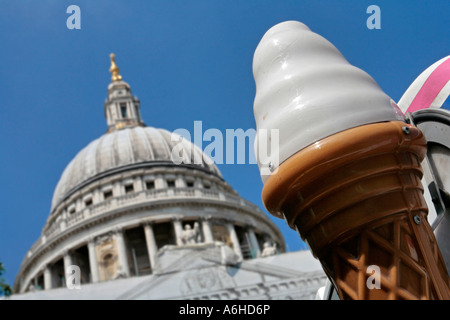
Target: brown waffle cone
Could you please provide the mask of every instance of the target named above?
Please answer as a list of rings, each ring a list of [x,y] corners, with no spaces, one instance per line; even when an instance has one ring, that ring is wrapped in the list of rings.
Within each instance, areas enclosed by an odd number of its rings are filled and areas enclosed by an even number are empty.
[[[423,195],[421,162],[426,155],[426,141],[419,128],[400,122],[394,121],[366,125],[341,132],[326,138],[300,151],[281,164],[265,183],[262,196],[267,210],[276,216],[285,218],[291,228],[296,229],[321,263],[326,273],[337,289],[341,299],[450,299],[448,274],[432,230],[427,221],[428,210]],[[369,289],[367,282],[373,279],[369,266],[379,267],[380,288]]]

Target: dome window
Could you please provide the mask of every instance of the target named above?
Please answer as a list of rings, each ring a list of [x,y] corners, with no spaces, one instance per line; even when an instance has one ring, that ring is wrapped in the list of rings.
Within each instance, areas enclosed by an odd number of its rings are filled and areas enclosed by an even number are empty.
[[[174,188],[175,186],[175,180],[167,180],[167,184],[168,188]]]
[[[107,190],[109,191],[106,191],[103,193],[104,199],[105,200],[109,199],[113,197],[113,193],[112,190]]]
[[[128,118],[127,111],[127,107],[126,103],[120,103],[120,109],[122,118]]]
[[[85,200],[85,206],[88,207],[92,205],[93,203],[92,198],[89,198]]]
[[[194,181],[190,180],[187,180],[186,183],[187,187],[191,188],[194,187]]]
[[[125,186],[125,192],[126,194],[134,192],[134,188],[133,184],[128,184],[126,185]]]
[[[146,189],[149,190],[155,189],[155,183],[152,179],[151,181],[146,181]]]

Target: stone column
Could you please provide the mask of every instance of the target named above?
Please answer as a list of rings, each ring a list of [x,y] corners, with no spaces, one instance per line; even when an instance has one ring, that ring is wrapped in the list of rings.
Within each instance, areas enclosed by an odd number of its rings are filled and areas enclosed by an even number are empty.
[[[72,258],[70,254],[70,250],[69,252],[68,250],[63,253],[64,270],[65,268],[64,273],[65,273],[67,268],[72,265]]]
[[[92,196],[93,202],[94,204],[98,203],[102,201],[101,197],[101,193],[99,189],[97,188],[96,188],[93,193],[93,198]]]
[[[145,224],[144,225],[144,229],[147,247],[150,263],[150,264],[152,271],[156,264],[157,250],[158,250],[153,230],[152,224],[151,223],[147,223]]]
[[[162,189],[166,188],[165,182],[164,178],[162,174],[157,174],[154,180],[155,182],[155,189]]]
[[[48,265],[46,265],[44,271],[44,288],[45,290],[49,290],[52,289],[52,280],[51,267]]]
[[[92,280],[91,278],[92,283],[97,283],[99,280],[99,270],[97,257],[95,243],[93,238],[91,238],[88,243],[89,261],[90,268],[91,274]]]
[[[68,267],[72,265],[72,258],[69,250],[68,250],[63,253],[64,272],[64,286],[67,286],[67,271]]]
[[[76,212],[78,212],[82,210],[82,206],[83,207],[81,198],[80,197],[76,200],[75,204]]]
[[[129,267],[126,248],[125,242],[122,229],[116,229],[116,240],[118,252],[118,256],[119,264],[121,268],[121,272],[127,277],[131,276],[130,275]]]
[[[178,188],[184,188],[186,187],[186,183],[183,175],[178,174],[177,176],[176,174],[175,185]]]
[[[144,182],[141,176],[136,178],[135,179],[135,192],[140,192],[145,190]]]
[[[260,253],[260,249],[258,241],[254,232],[253,227],[249,227],[247,230],[249,236],[250,242],[251,251],[253,259],[254,258],[259,257],[261,252]]]
[[[63,231],[66,229],[66,218],[67,217],[63,216],[60,222],[60,230]]]
[[[202,217],[202,229],[205,243],[213,243],[214,241],[212,230],[210,222],[211,218],[210,216],[204,216],[206,217]]]
[[[236,254],[238,254],[241,258],[242,259],[243,257],[239,242],[238,237],[233,224],[234,223],[230,222],[226,224],[229,232],[230,238],[232,242],[233,246],[233,250],[234,250]]]
[[[118,119],[122,119],[122,114],[120,108],[120,103],[116,103],[114,104],[115,106],[117,118]]]
[[[194,184],[195,192],[195,196],[197,197],[201,197],[203,196],[202,189],[202,183],[200,178],[196,177],[195,176]]]
[[[175,232],[176,242],[179,246],[183,245],[182,237],[183,231],[181,219],[180,217],[173,217],[172,219]]]
[[[127,108],[129,116],[129,118],[132,118],[137,119],[137,116],[135,110],[135,106],[133,102],[127,102]]]
[[[114,198],[118,197],[124,194],[123,190],[122,189],[121,183],[118,181],[114,181],[113,184],[113,194]]]

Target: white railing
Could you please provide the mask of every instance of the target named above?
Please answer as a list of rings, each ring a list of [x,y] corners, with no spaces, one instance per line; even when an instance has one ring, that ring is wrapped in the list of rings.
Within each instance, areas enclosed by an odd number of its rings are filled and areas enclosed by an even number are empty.
[[[44,234],[46,237],[47,238],[51,237],[54,233],[55,234],[59,233],[60,229],[60,224],[58,220],[58,223],[54,223],[46,230]]]
[[[147,202],[154,200],[177,198],[212,199],[229,203],[238,204],[249,207],[262,216],[267,217],[259,208],[259,207],[235,194],[224,191],[220,191],[213,189],[205,189],[187,187],[183,188],[171,188],[147,190],[130,193],[109,199],[85,208],[68,216],[66,220],[62,219],[58,221],[54,221],[44,233],[46,240],[57,235],[62,231],[61,223],[65,223],[65,227],[71,227],[90,217],[96,216],[104,213],[117,206],[125,206],[133,204],[137,204]],[[43,241],[42,237],[31,247],[30,251],[33,252]]]
[[[89,215],[94,215],[98,213],[102,212],[109,209],[111,206],[114,199],[108,199],[106,200],[101,202],[90,207],[89,208]]]
[[[69,215],[69,216],[66,221],[67,221],[67,225],[68,227],[73,225],[77,223],[78,222],[83,220],[85,215],[85,210],[86,212],[88,208],[86,208],[82,210]]]

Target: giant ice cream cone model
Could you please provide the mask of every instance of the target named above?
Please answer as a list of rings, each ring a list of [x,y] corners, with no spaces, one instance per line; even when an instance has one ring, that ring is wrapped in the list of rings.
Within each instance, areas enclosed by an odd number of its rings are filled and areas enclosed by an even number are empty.
[[[264,184],[262,195],[267,210],[276,216],[285,218],[290,227],[296,229],[318,259],[339,293],[341,299],[450,299],[448,274],[432,231],[427,221],[427,207],[423,195],[421,162],[426,155],[426,141],[420,130],[406,123],[400,110],[367,73],[351,65],[332,44],[299,22],[289,21],[275,26],[266,33],[255,51],[253,69],[257,89],[254,106],[254,111],[258,132],[255,142],[256,153]],[[268,136],[272,139],[278,135],[265,133],[278,131],[279,145],[270,153],[260,152],[260,146],[274,141],[262,141]]]

